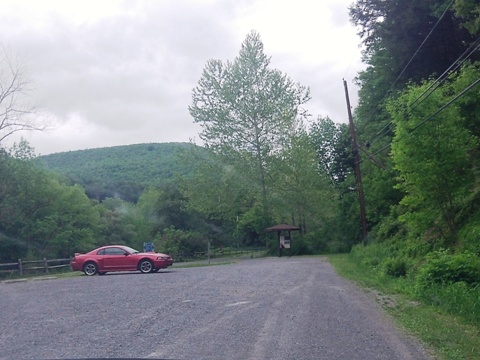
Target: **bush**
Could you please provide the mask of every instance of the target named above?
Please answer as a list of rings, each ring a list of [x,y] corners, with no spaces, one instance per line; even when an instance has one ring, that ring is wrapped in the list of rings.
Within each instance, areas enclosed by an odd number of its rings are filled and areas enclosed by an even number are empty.
[[[172,225],[172,227],[164,229],[162,234],[160,240],[155,242],[155,248],[162,252],[173,254],[183,253],[192,254],[195,252],[207,251],[207,241],[200,233],[178,229],[175,229]]]
[[[360,245],[356,245],[352,248],[351,253],[354,260],[358,263],[364,266],[371,268],[377,268],[385,259],[393,257],[393,253],[389,246],[385,243],[373,243],[366,246]]]
[[[480,284],[480,259],[472,253],[466,252],[455,254],[449,254],[446,250],[429,253],[426,258],[426,263],[420,268],[416,279],[416,283],[420,290],[424,289],[434,284],[452,284],[458,282],[463,282],[469,286],[474,286]]]
[[[461,248],[465,250],[473,253],[480,257],[480,213],[478,213],[475,218],[463,227],[459,233],[460,244]]]
[[[313,252],[311,248],[308,244],[305,239],[299,236],[296,237],[296,238],[292,240],[292,255],[309,255],[313,254]]]
[[[385,260],[382,264],[382,268],[384,273],[387,275],[394,277],[403,277],[407,275],[407,270],[408,272],[409,265],[406,259],[401,257],[399,258],[389,258]]]

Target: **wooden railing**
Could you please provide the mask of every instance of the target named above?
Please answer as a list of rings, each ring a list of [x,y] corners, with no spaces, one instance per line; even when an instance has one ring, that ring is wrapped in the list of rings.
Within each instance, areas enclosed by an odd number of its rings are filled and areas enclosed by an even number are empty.
[[[11,275],[19,275],[36,274],[40,273],[44,274],[48,274],[53,270],[57,270],[66,268],[70,268],[72,258],[54,259],[43,258],[42,260],[24,260],[20,259],[16,262],[8,263],[0,263],[0,278]],[[232,249],[211,249],[210,253],[207,251],[188,253],[189,252],[184,252],[176,254],[171,254],[175,262],[182,262],[221,258],[241,257],[242,256],[256,257],[265,255],[265,248],[245,249]]]
[[[244,248],[234,249],[230,248],[226,249],[216,248],[218,249],[211,249],[209,254],[208,251],[202,251],[190,253],[188,252],[183,252],[175,254],[171,254],[175,262],[183,262],[209,259],[222,258],[239,257],[244,256],[255,257],[264,256],[266,252],[265,248],[261,248],[245,249]]]
[[[15,275],[17,274],[21,276],[27,274],[39,273],[49,274],[50,270],[59,269],[70,267],[71,258],[55,259],[50,259],[44,258],[41,260],[25,260],[19,259],[18,262],[0,264],[0,275],[10,274],[11,275]]]

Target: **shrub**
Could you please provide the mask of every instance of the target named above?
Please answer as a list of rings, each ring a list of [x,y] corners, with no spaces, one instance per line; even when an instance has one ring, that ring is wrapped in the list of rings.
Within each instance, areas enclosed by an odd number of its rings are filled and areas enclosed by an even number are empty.
[[[473,221],[470,222],[464,227],[462,229],[459,233],[460,243],[462,249],[469,251],[480,257],[480,212]]]
[[[393,257],[394,255],[390,246],[386,243],[372,243],[367,246],[359,245],[354,246],[351,251],[352,258],[358,263],[364,266],[371,268],[375,268],[379,266],[385,259]]]
[[[480,259],[472,253],[466,252],[455,254],[449,254],[446,250],[431,252],[426,258],[426,263],[420,268],[416,279],[416,283],[419,288],[423,289],[433,284],[450,284],[458,282],[463,282],[469,286],[474,286],[480,283]]]
[[[406,259],[402,257],[398,258],[389,258],[385,260],[382,264],[382,268],[384,273],[387,275],[394,277],[402,277],[406,276],[409,266],[409,265]]]
[[[200,233],[178,229],[175,229],[172,225],[172,227],[164,229],[159,241],[156,241],[156,247],[159,251],[172,254],[185,253],[192,254],[196,251],[206,251],[207,247],[207,241]]]

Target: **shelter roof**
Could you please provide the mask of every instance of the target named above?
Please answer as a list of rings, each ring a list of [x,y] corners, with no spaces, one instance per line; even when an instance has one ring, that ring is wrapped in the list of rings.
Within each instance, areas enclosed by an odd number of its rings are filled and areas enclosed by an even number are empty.
[[[286,231],[295,231],[300,230],[300,227],[295,226],[286,224],[280,224],[272,227],[266,228],[265,231],[267,232]]]

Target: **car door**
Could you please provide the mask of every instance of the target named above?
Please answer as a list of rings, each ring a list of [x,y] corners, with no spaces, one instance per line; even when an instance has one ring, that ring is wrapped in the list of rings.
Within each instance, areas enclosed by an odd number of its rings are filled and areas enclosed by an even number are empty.
[[[125,250],[119,247],[113,247],[105,249],[104,265],[105,271],[117,271],[136,270],[136,264],[134,264],[134,260],[132,255]]]

